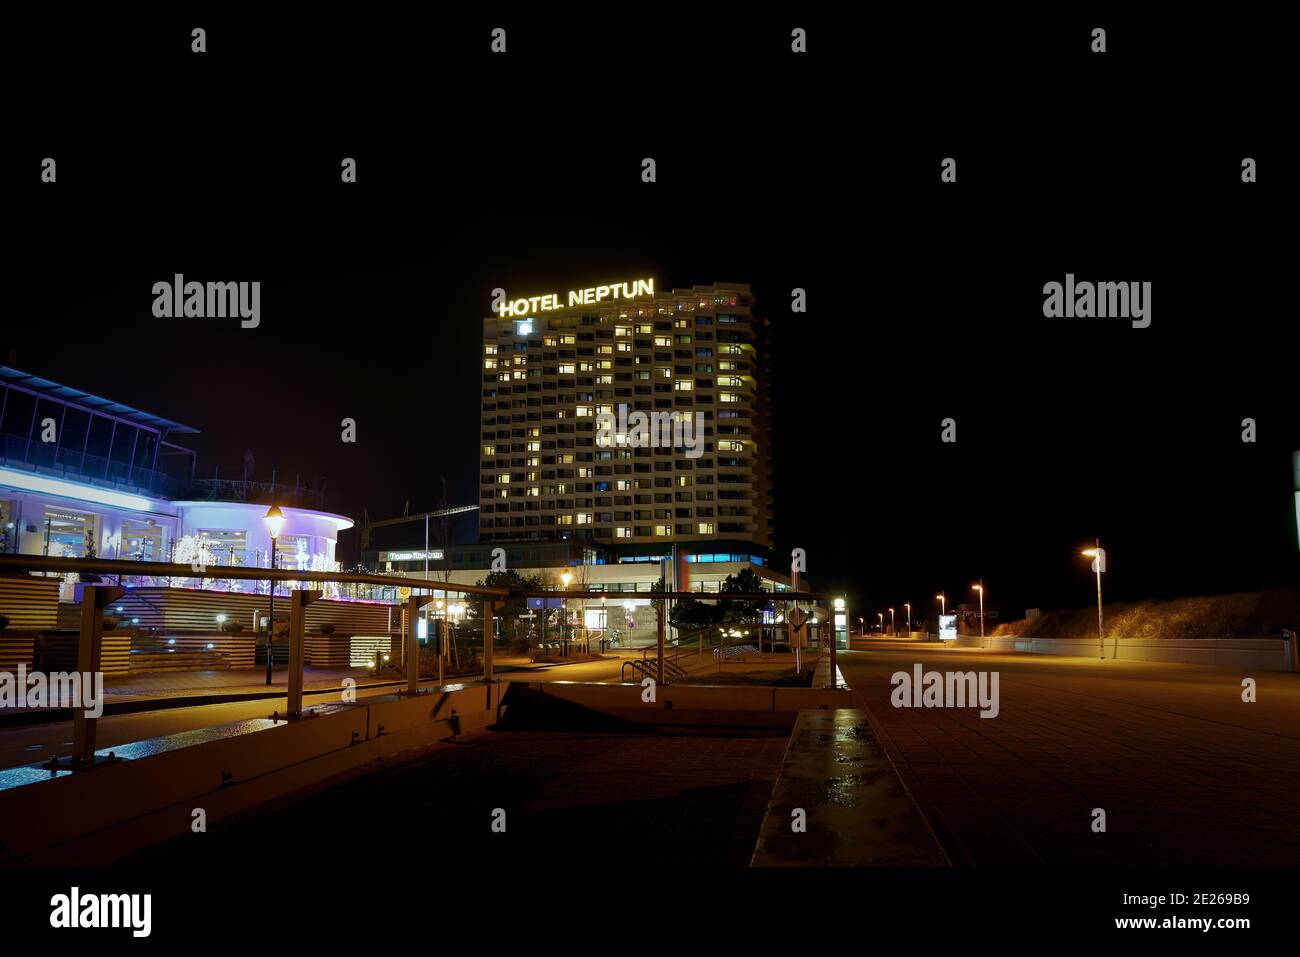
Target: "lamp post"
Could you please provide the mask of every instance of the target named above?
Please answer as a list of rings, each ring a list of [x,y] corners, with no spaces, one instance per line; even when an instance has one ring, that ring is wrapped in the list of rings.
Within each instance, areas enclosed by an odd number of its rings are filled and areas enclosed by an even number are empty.
[[[983,646],[983,641],[985,633],[984,614],[984,587],[981,579],[979,583],[972,586],[972,589],[977,591],[979,595],[980,623],[980,635],[982,640],[981,647]]]
[[[1104,661],[1104,639],[1102,597],[1102,574],[1105,570],[1105,553],[1097,538],[1095,547],[1083,550],[1082,555],[1093,558],[1092,567],[1096,574],[1098,614],[1099,651],[1100,658]]]
[[[271,540],[270,561],[270,569],[275,570],[275,560],[277,539],[286,518],[279,507],[273,504],[264,517]],[[276,582],[273,577],[270,581],[268,624],[266,651],[267,664],[266,681],[267,686],[272,685],[273,669],[272,649],[274,630],[274,594]]]
[[[904,603],[905,607],[907,611],[907,625],[908,631],[909,637],[912,631],[911,618],[911,607],[910,603]]]
[[[878,629],[883,638],[883,613],[878,613],[879,624],[878,625]]]
[[[892,607],[888,609],[890,614],[891,622],[891,631],[896,637],[895,613],[895,609]]]

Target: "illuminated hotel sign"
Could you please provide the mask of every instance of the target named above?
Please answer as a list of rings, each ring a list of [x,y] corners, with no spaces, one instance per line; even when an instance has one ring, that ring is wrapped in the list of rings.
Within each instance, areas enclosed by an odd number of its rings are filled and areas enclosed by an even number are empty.
[[[586,305],[594,305],[607,300],[631,299],[654,294],[654,279],[644,279],[568,291],[567,302],[562,302],[559,293],[507,300],[504,289],[494,289],[493,310],[503,317],[526,317],[542,312]]]

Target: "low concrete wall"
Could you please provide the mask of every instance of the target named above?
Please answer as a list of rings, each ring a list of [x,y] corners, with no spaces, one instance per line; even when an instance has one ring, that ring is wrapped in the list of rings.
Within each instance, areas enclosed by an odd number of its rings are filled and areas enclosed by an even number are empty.
[[[511,695],[529,694],[558,699],[627,721],[655,724],[716,724],[788,726],[797,711],[852,708],[852,692],[846,689],[793,688],[747,685],[740,686],[670,685],[657,687],[654,702],[643,701],[643,688],[639,683],[511,682]]]
[[[287,722],[263,718],[141,741],[112,749],[121,760],[74,772],[33,765],[0,771],[0,862],[47,865],[105,862],[144,845],[180,835],[189,828],[194,808],[203,808],[210,820],[253,806],[384,757],[437,743],[462,732],[480,729],[498,719],[502,685],[474,683],[443,686],[413,698],[389,696],[349,704],[333,703],[309,709],[302,718]]]
[[[1261,638],[1219,639],[1158,639],[1106,638],[1105,657],[1123,660],[1197,664],[1247,669],[1286,671],[1289,665],[1289,645],[1281,639]],[[1004,636],[997,637],[961,636],[954,643],[960,647],[977,648],[1000,652],[1020,652],[1098,658],[1100,654],[1098,640],[1044,639]]]

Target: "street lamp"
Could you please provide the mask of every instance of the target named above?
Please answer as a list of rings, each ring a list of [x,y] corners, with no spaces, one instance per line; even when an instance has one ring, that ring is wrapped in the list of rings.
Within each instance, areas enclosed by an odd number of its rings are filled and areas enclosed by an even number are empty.
[[[980,621],[980,635],[982,640],[985,634],[984,615],[984,587],[981,579],[979,583],[972,586],[972,589],[977,591],[979,595]]]
[[[1104,640],[1102,598],[1102,574],[1105,570],[1105,553],[1097,538],[1095,547],[1083,550],[1082,555],[1093,558],[1092,567],[1096,574],[1098,611],[1099,650],[1101,659],[1104,660]]]
[[[941,616],[946,614],[946,596],[942,593],[940,593],[935,596],[941,603]]]
[[[891,632],[896,635],[895,616],[895,609],[892,607],[888,609],[890,614],[891,620]]]
[[[275,569],[277,539],[285,521],[285,516],[278,506],[273,504],[268,510],[264,518],[271,539],[270,562],[270,569]],[[270,582],[267,643],[266,648],[267,665],[266,682],[268,686],[272,684],[273,664],[272,648],[274,629],[274,596],[276,582],[273,577]]]
[[[878,629],[883,637],[883,613],[878,613],[879,624],[878,625]]]
[[[907,610],[907,620],[908,632],[910,636],[912,630],[911,621],[911,607],[910,603],[904,603]]]

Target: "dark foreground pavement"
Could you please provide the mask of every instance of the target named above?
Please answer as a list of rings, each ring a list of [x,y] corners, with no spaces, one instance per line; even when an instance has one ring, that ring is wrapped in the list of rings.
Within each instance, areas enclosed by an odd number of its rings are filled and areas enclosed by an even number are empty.
[[[529,877],[517,886],[533,886],[542,901],[558,891],[546,874],[551,869],[571,883],[574,868],[618,863],[629,867],[748,865],[787,742],[786,731],[722,732],[715,730],[670,735],[564,730],[487,730],[442,745],[424,757],[320,790],[298,802],[213,824],[208,833],[185,836],[136,855],[130,862],[146,865],[176,863],[191,868],[237,869],[246,861],[268,859],[361,865],[374,853],[405,858],[404,840],[413,839],[420,854],[436,853],[454,875],[460,862],[526,865]],[[494,808],[505,810],[505,833],[493,832]],[[599,870],[591,870],[591,891],[598,890]]]

